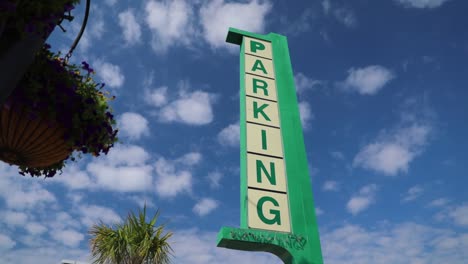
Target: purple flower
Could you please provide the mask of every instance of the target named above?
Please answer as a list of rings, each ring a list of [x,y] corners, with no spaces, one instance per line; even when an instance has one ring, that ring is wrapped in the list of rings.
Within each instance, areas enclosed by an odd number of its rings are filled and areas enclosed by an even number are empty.
[[[83,61],[82,60],[82,64],[83,66],[81,67],[89,73],[93,73],[94,71],[94,69],[90,68],[89,64],[87,62]]]

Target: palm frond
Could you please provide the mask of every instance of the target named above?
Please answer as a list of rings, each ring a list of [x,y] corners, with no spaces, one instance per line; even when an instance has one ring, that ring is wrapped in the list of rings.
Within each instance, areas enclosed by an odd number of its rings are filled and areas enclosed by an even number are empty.
[[[124,222],[110,227],[101,222],[90,229],[89,233],[92,237],[90,241],[92,256],[94,260],[93,264],[166,264],[170,263],[171,258],[173,251],[168,240],[172,237],[172,232],[165,231],[165,224],[157,226],[157,221],[159,217],[159,209],[147,223],[146,204],[142,210],[139,210],[138,214],[130,212]]]

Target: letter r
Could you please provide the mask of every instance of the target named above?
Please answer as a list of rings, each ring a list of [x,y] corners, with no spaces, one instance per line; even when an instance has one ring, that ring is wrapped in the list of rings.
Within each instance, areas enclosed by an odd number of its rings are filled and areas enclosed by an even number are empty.
[[[265,81],[260,79],[252,78],[253,84],[253,92],[256,93],[257,93],[258,88],[259,89],[263,90],[264,96],[268,96],[268,83]]]

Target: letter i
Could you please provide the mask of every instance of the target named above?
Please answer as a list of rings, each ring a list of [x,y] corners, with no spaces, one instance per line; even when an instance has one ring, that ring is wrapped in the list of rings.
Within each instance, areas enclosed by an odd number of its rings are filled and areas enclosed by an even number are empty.
[[[267,150],[267,141],[266,134],[266,130],[261,129],[263,130],[261,130],[262,142],[262,148],[263,150]]]

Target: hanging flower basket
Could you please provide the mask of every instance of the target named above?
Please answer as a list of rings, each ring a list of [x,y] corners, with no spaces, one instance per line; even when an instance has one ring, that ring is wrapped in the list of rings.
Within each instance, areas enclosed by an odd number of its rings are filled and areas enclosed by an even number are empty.
[[[49,45],[45,45],[37,54],[33,62],[1,110],[0,121],[0,159],[10,164],[19,166],[20,174],[24,175],[52,177],[65,166],[65,161],[69,159],[74,160],[72,152],[90,153],[95,156],[106,154],[116,141],[117,131],[114,127],[115,121],[108,103],[113,97],[103,90],[104,84],[95,83],[92,77],[93,71],[85,61],[81,66],[70,64],[58,54],[52,53]]]

